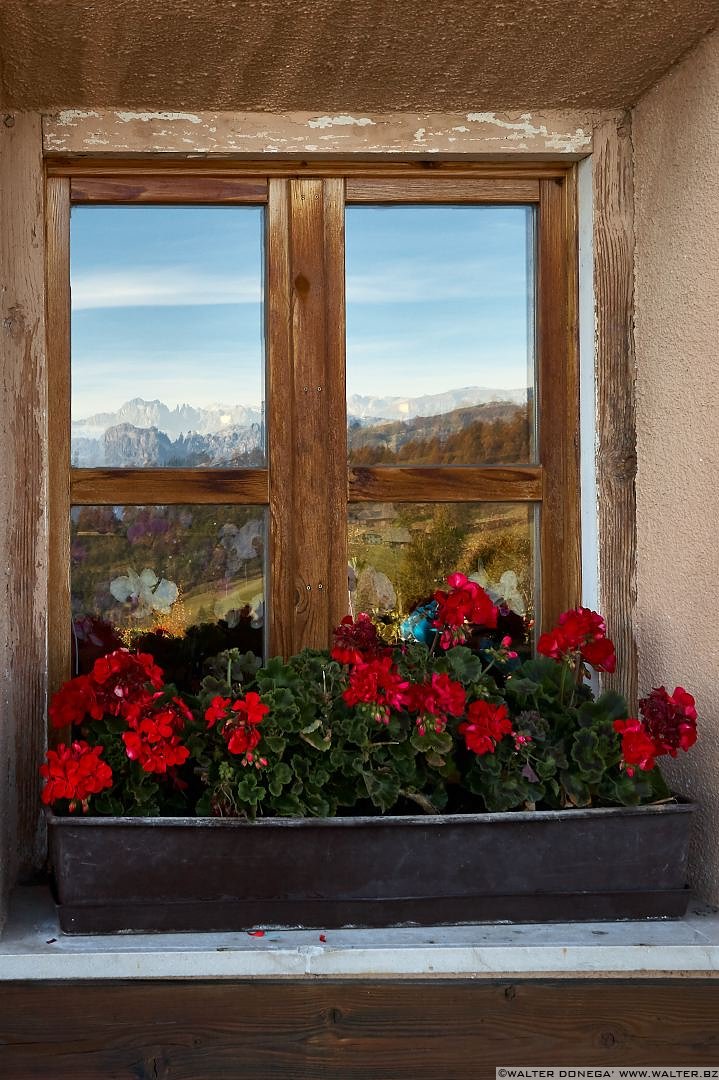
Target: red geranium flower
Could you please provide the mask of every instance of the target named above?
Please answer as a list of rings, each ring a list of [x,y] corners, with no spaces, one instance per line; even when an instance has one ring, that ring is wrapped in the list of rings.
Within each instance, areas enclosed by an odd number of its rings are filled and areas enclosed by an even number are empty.
[[[558,660],[574,653],[580,653],[582,660],[600,671],[613,672],[616,666],[616,658],[613,643],[606,636],[606,625],[603,618],[591,609],[581,607],[576,609],[569,610],[560,615],[558,623],[552,630],[541,635],[537,645],[537,652]]]
[[[96,660],[90,676],[95,687],[98,703],[106,712],[116,716],[124,714],[126,704],[145,692],[148,684],[158,691],[164,684],[164,674],[150,654],[131,654],[127,649],[120,649]]]
[[[137,727],[121,735],[126,746],[127,756],[132,760],[138,760],[144,772],[164,774],[173,766],[182,765],[189,756],[189,750],[181,742],[178,736],[171,734],[172,728],[159,712],[155,717],[148,717],[142,720]]]
[[[417,726],[420,735],[425,735],[428,722],[437,733],[443,731],[447,723],[448,715],[459,716],[463,714],[466,703],[466,693],[461,684],[453,680],[445,673],[433,673],[429,681],[421,684],[413,684],[410,688],[408,706],[410,710],[418,713]]]
[[[613,643],[608,637],[589,642],[582,647],[581,652],[583,660],[598,671],[613,673],[616,668],[616,656]]]
[[[331,653],[331,658],[342,664],[357,664],[380,655],[384,652],[384,648],[378,635],[376,627],[369,615],[365,613],[359,613],[355,619],[348,615],[343,618],[339,626],[335,628],[333,635],[334,644]]]
[[[467,748],[478,755],[495,752],[497,743],[506,735],[514,734],[506,705],[495,704],[482,700],[471,702],[467,710],[469,719],[459,725],[458,730],[464,737]]]
[[[497,624],[498,610],[485,590],[475,582],[468,579],[465,574],[455,573],[448,577],[449,592],[438,590],[433,594],[438,607],[433,626],[443,630],[440,643],[446,649],[466,641],[467,635],[465,627],[469,624],[491,628],[495,628]]]
[[[94,686],[89,676],[82,675],[65,682],[53,696],[48,711],[51,726],[56,729],[68,727],[74,724],[80,724],[88,715],[97,720],[101,719],[103,712],[97,701]]]
[[[230,705],[230,698],[224,698],[220,696],[215,696],[206,710],[205,717],[208,729],[212,727],[219,721],[223,721],[227,719],[228,712]]]
[[[269,707],[262,702],[259,694],[255,692],[248,692],[245,697],[234,702],[232,706],[232,711],[237,714],[242,716],[243,722],[252,725],[256,725],[260,724],[269,712]]]
[[[91,747],[84,741],[75,741],[69,747],[61,743],[56,750],[49,749],[46,754],[46,763],[40,767],[40,774],[46,782],[41,794],[42,802],[49,805],[61,799],[69,799],[69,811],[74,812],[79,802],[84,812],[88,812],[90,796],[112,786],[112,772],[110,766],[101,759],[103,748],[99,746]]]
[[[249,764],[266,765],[267,761],[263,757],[256,763],[253,752],[261,740],[261,733],[257,729],[269,712],[269,707],[262,702],[259,694],[251,691],[247,693],[243,699],[239,699],[230,704],[230,699],[216,696],[204,714],[209,728],[217,722],[231,754],[244,755],[243,765]]]
[[[350,706],[369,704],[373,706],[372,714],[378,722],[388,723],[391,710],[399,711],[406,706],[409,682],[403,679],[394,666],[391,657],[380,657],[368,661],[356,663],[350,673],[348,687],[343,693],[343,699]]]
[[[170,702],[155,708],[156,702],[163,696],[158,693],[148,706],[130,710],[127,717],[132,729],[122,734],[128,758],[139,761],[144,772],[166,774],[172,767],[182,765],[190,757],[188,748],[183,745],[180,736],[187,721],[193,719],[192,714],[183,701],[176,697]]]
[[[643,771],[651,771],[656,765],[655,757],[657,753],[657,748],[653,739],[648,733],[639,719],[635,718],[630,718],[625,720],[614,720],[614,729],[622,735],[622,756],[624,760],[627,774],[633,777],[635,770],[634,766],[638,766]]]
[[[694,698],[681,687],[677,687],[671,696],[663,686],[652,690],[648,696],[640,701],[640,710],[647,730],[655,742],[657,755],[668,754],[675,757],[678,749],[687,750],[696,742],[697,735],[696,726],[697,715]]]
[[[261,733],[255,728],[247,727],[244,723],[230,729],[228,733],[227,744],[229,751],[234,754],[239,755],[246,754],[254,749],[259,743],[261,739]],[[249,758],[250,763],[253,758]]]

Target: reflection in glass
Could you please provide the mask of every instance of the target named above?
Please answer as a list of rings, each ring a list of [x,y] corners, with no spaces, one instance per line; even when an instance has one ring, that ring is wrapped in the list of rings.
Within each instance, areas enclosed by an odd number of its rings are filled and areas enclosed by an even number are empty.
[[[190,506],[75,506],[71,513],[71,583],[75,671],[88,670],[97,657],[120,646],[136,647],[153,653],[164,668],[189,666],[199,674],[203,659],[231,647],[263,654],[265,577],[264,562],[266,524],[264,507],[194,505]]]
[[[476,464],[534,461],[534,212],[531,206],[423,206],[348,206],[346,213],[348,438],[350,463],[359,466],[379,464]]]
[[[72,464],[81,467],[206,466],[242,467],[264,464],[263,207],[75,206],[71,216],[72,371]]]
[[[516,646],[528,643],[535,610],[535,509],[528,504],[447,503],[358,503],[349,505],[349,605],[353,615],[363,611],[377,613],[400,623],[418,606],[428,602],[436,589],[445,588],[447,576],[455,571],[463,572],[485,588],[500,609],[499,637],[509,634]]]

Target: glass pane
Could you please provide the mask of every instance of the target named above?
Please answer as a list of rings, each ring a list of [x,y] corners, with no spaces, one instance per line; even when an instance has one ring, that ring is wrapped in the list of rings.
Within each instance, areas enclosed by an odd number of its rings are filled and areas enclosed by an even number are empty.
[[[185,686],[197,681],[203,659],[231,647],[263,655],[264,624],[266,512],[265,507],[186,505],[178,506],[75,506],[71,513],[71,577],[74,671],[87,671],[97,657],[120,646],[139,647],[156,655],[158,662]]]
[[[531,206],[349,206],[346,212],[348,440],[350,462],[355,465],[528,463],[535,460],[534,387],[534,212]]]
[[[240,466],[264,465],[263,207],[74,207],[71,220],[72,360],[72,464],[82,467]]]
[[[358,503],[349,505],[349,607],[352,615],[364,611],[377,613],[400,625],[414,609],[430,601],[435,590],[446,587],[447,576],[458,570],[483,585],[499,608],[498,637],[509,634],[516,646],[531,645],[531,629],[534,619],[536,588],[535,552],[536,514],[533,506],[525,504],[447,503]]]

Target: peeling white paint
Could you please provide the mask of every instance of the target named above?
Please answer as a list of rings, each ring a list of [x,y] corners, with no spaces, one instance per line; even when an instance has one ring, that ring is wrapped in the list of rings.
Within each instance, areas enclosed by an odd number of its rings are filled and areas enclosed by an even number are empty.
[[[80,121],[88,118],[99,117],[99,113],[95,111],[71,110],[63,110],[58,115],[57,120],[58,126],[71,126]]]
[[[202,124],[204,119],[200,116],[192,113],[156,112],[135,112],[119,111],[114,114],[121,122],[125,123],[138,120],[144,122],[148,122],[156,120],[162,120],[175,121],[184,120],[194,124]],[[98,116],[97,112],[89,115]]]
[[[582,151],[591,147],[591,134],[578,127],[573,135],[564,136],[554,135],[548,138],[546,145],[548,149],[555,149],[570,153],[577,153]]]
[[[333,117],[327,116],[322,116],[315,119],[308,120],[308,126],[311,128],[326,128],[334,126],[357,126],[361,127],[370,126],[374,126],[376,122],[370,118],[366,117],[356,118],[345,114]]]
[[[246,113],[173,113],[161,111],[93,111],[67,110],[57,115],[44,116],[44,148],[50,153],[117,152],[128,150],[138,153],[178,153],[203,152],[207,154],[276,153],[300,154],[338,151],[369,154],[438,154],[512,155],[534,153],[581,157],[591,152],[593,127],[599,113],[549,110],[542,112],[395,113],[361,116],[300,113],[278,114]]]
[[[559,150],[566,153],[576,153],[591,146],[591,133],[579,128],[572,132],[566,134],[554,133],[550,135],[546,125],[542,124],[538,126],[532,123],[532,113],[521,114],[519,121],[509,121],[500,119],[493,111],[482,113],[467,113],[468,122],[492,124],[511,133],[505,139],[518,141],[537,136],[546,139],[546,145],[547,149]],[[526,148],[526,144],[522,142],[522,149]]]
[[[483,123],[492,124],[505,130],[520,132],[526,135],[535,135],[546,136],[548,132],[546,126],[542,125],[538,127],[531,123],[531,114],[523,114],[518,122],[503,120],[497,117],[496,112],[479,112],[475,113],[467,113],[466,118],[469,123]]]

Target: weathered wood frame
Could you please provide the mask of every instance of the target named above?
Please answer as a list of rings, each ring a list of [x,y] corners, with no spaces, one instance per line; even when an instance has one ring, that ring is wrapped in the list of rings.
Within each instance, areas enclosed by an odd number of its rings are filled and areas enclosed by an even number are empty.
[[[463,167],[461,175],[423,175],[412,165],[392,168],[392,176],[363,175],[362,165],[343,166],[347,176],[295,176],[285,164],[273,178],[246,173],[244,163],[215,176],[189,172],[184,164],[171,163],[149,175],[118,162],[109,176],[105,165],[84,162],[75,168],[54,164],[48,169],[47,291],[51,346],[50,444],[54,446],[50,475],[50,526],[49,687],[52,692],[70,673],[69,517],[73,504],[213,503],[269,506],[269,649],[286,655],[303,647],[327,647],[332,629],[346,611],[347,503],[367,501],[531,503],[539,510],[540,622],[546,625],[580,600],[579,425],[576,276],[577,243],[574,166],[519,171],[505,166],[505,177],[485,176],[483,166]],[[228,469],[69,469],[70,357],[69,322],[69,206],[164,204],[266,204],[267,300],[268,468]],[[537,345],[538,465],[347,468],[344,357],[344,207],[353,203],[537,205]]]
[[[636,702],[637,683],[634,632],[636,533],[634,502],[635,451],[634,424],[632,153],[628,114],[581,112],[429,116],[372,117],[372,124],[324,127],[316,118],[206,114],[198,123],[164,113],[122,115],[96,110],[41,117],[35,113],[8,113],[0,126],[0,270],[5,287],[0,292],[0,341],[3,363],[4,472],[9,500],[0,527],[7,603],[0,644],[0,659],[6,676],[0,728],[0,755],[9,780],[0,790],[0,924],[8,890],[19,874],[24,878],[44,861],[44,844],[39,824],[37,765],[44,751],[49,639],[46,614],[48,597],[47,484],[57,447],[48,447],[46,398],[54,393],[52,358],[66,327],[53,311],[53,296],[43,296],[44,232],[47,213],[43,182],[43,153],[49,178],[113,176],[121,157],[128,172],[163,177],[169,157],[190,177],[231,173],[243,156],[243,175],[271,177],[269,186],[289,175],[358,177],[353,157],[361,158],[362,177],[406,177],[408,168],[424,178],[477,176],[476,161],[481,161],[484,178],[510,179],[526,174],[548,181],[566,172],[566,164],[590,156],[593,194],[590,226],[593,269],[599,606],[612,630],[618,653],[617,675],[603,678]],[[272,319],[272,334],[281,339],[290,333],[286,320]],[[274,577],[272,588],[292,597],[292,580]],[[320,163],[308,140],[320,138],[319,148],[332,159]],[[530,471],[523,481],[535,486],[539,478]],[[420,491],[424,478],[405,476]],[[277,290],[278,303],[286,310],[288,299]],[[53,323],[46,336],[45,306]],[[278,649],[289,652],[289,641],[277,641]],[[426,135],[418,142],[418,123]],[[285,289],[291,283],[285,266]]]

